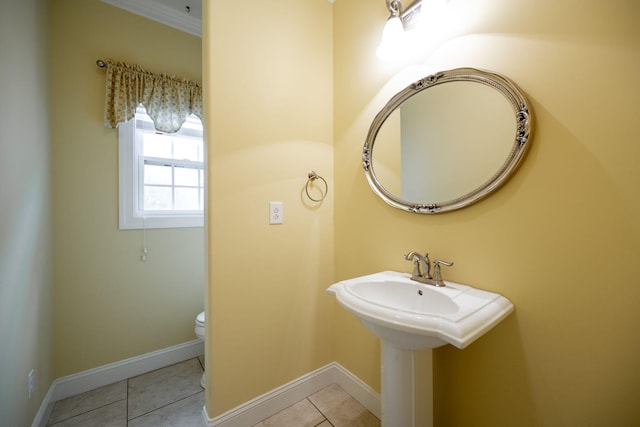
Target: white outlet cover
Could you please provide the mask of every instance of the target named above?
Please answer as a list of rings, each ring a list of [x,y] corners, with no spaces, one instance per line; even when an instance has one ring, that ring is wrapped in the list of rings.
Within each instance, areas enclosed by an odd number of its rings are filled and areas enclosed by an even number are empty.
[[[283,224],[283,202],[271,201],[269,204],[269,224]]]

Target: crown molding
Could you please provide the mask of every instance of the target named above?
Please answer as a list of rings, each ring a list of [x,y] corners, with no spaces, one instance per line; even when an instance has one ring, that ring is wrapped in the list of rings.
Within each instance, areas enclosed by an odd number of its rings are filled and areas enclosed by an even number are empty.
[[[201,17],[191,15],[184,11],[179,10],[162,3],[157,0],[100,0],[103,2],[128,11],[185,32],[198,37],[202,37],[202,22]]]

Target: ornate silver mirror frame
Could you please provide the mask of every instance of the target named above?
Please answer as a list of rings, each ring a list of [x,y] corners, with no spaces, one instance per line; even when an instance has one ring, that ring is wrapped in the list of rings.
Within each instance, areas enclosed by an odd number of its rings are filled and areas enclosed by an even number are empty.
[[[526,98],[520,89],[506,77],[492,72],[470,68],[459,68],[433,74],[413,83],[395,95],[376,116],[371,124],[363,150],[362,160],[366,177],[373,191],[391,206],[414,213],[427,214],[442,213],[459,209],[475,203],[498,189],[516,170],[528,149],[532,127],[532,119],[531,110]],[[471,191],[448,200],[419,200],[413,201],[405,200],[386,189],[379,180],[374,170],[373,155],[374,145],[380,129],[391,114],[410,98],[419,93],[450,82],[472,82],[487,86],[496,90],[506,98],[513,111],[515,133],[509,154],[497,171],[486,182],[480,182],[476,188]],[[447,140],[438,142],[446,145]]]

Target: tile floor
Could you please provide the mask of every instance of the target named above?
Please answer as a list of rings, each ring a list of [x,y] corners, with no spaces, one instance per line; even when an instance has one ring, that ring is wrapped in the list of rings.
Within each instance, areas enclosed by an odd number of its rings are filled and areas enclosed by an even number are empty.
[[[203,427],[202,410],[204,403],[204,391],[199,384],[204,367],[202,358],[195,358],[183,362],[74,396],[56,402],[49,418],[47,426],[56,427],[81,427],[90,426],[115,427]],[[305,398],[288,408],[257,424],[254,427],[380,427],[380,421],[337,385],[332,385]]]

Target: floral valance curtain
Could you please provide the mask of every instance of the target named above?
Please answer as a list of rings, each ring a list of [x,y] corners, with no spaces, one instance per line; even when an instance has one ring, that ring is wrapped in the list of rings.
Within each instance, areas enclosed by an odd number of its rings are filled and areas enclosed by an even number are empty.
[[[178,132],[188,115],[193,114],[202,119],[202,90],[201,83],[162,74],[153,74],[138,66],[110,60],[105,60],[106,66],[105,126],[114,128],[120,123],[126,122],[134,117],[137,106],[143,104],[158,131],[169,133]]]

